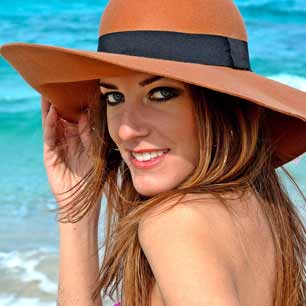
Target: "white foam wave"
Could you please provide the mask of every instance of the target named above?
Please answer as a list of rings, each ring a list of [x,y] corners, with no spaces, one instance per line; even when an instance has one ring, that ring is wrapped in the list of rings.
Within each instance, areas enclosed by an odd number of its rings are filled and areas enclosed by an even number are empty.
[[[56,294],[57,290],[57,284],[52,281],[44,274],[36,269],[41,260],[44,259],[47,254],[47,250],[40,249],[39,251],[28,251],[24,252],[20,251],[4,252],[0,252],[0,267],[5,269],[9,269],[13,274],[14,272],[20,281],[25,282],[29,282],[34,281],[38,283],[38,287],[44,292],[49,293]]]
[[[13,296],[9,295],[0,295],[0,305],[3,306],[56,306],[56,302],[49,303],[45,303],[41,302],[38,298],[17,298]]]
[[[56,306],[56,302],[52,302],[48,303],[49,302],[42,302],[37,298],[17,298],[11,295],[0,295],[0,306]],[[109,297],[106,297],[103,301],[103,305],[108,306],[113,306],[114,304]]]
[[[281,74],[279,74],[267,76],[269,78],[279,82],[283,83],[287,85],[306,92],[306,78],[289,74],[283,73]]]

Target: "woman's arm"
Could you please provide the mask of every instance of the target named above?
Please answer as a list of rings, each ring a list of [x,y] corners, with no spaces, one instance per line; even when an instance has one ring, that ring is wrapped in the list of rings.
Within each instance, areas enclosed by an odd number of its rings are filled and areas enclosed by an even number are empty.
[[[99,269],[98,244],[98,218],[87,216],[77,223],[59,223],[60,243],[59,283],[58,292],[58,306],[102,306],[102,301],[100,296],[93,303],[91,296],[98,277]]]
[[[69,197],[66,193],[62,199],[58,196],[75,186],[88,172],[93,166],[93,162],[90,154],[91,134],[91,130],[89,122],[88,113],[82,113],[79,120],[78,124],[71,124],[59,116],[55,109],[46,98],[42,97],[41,103],[42,109],[42,123],[44,139],[44,162],[50,186],[57,202],[60,207],[66,204],[63,198]],[[59,278],[58,301],[58,306],[101,306],[102,304],[100,296],[95,303],[91,300],[91,295],[99,273],[98,246],[98,223],[101,201],[91,210],[90,214],[85,217],[77,223],[59,223],[60,245],[60,257]],[[65,144],[64,147],[59,144]]]

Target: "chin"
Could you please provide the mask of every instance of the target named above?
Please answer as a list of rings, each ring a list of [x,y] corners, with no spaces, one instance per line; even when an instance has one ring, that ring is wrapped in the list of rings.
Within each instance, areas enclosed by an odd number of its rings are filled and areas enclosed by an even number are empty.
[[[152,197],[158,194],[163,191],[165,191],[158,188],[144,188],[143,186],[141,187],[134,186],[136,190],[140,195],[148,197]]]
[[[178,186],[186,180],[190,175],[193,171],[194,167],[187,169],[187,167],[182,171],[178,171],[175,173],[168,174],[165,172],[153,175],[145,174],[139,174],[131,173],[133,184],[135,189],[140,195],[145,196],[151,197],[159,194],[165,192],[172,190]]]
[[[160,182],[156,185],[153,184],[148,182],[147,183],[143,182],[140,184],[135,182],[134,184],[134,188],[135,188],[137,192],[143,196],[152,197],[161,193],[164,192],[168,191],[174,188],[176,186],[168,186],[167,184],[163,184]]]

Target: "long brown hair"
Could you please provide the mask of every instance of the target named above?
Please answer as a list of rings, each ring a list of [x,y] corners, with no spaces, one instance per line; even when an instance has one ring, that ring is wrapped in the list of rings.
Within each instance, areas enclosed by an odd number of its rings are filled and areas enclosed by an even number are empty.
[[[174,189],[151,197],[142,196],[134,188],[129,170],[111,138],[108,131],[106,116],[106,104],[102,97],[93,100],[90,109],[90,124],[95,127],[91,150],[94,166],[74,188],[75,192],[70,203],[59,210],[59,222],[77,222],[104,196],[107,202],[106,208],[104,242],[103,240],[104,255],[97,284],[92,296],[94,300],[103,289],[103,299],[107,294],[114,301],[121,299],[121,306],[149,306],[154,277],[147,260],[138,242],[138,225],[143,216],[153,207],[171,199],[175,199],[174,204],[169,209],[182,201],[187,194],[208,194],[220,200],[220,204],[229,209],[224,195],[230,191],[242,196],[248,190],[252,190],[260,202],[272,232],[276,253],[276,265],[277,271],[273,306],[305,306],[306,293],[305,272],[306,245],[305,228],[302,219],[282,183],[278,171],[282,170],[301,194],[303,203],[306,204],[306,198],[290,174],[283,166],[276,170],[273,163],[273,151],[274,145],[269,134],[269,123],[266,119],[268,109],[239,98],[194,85],[188,85],[192,93],[194,111],[198,129],[200,160],[198,166],[188,178]],[[112,296],[116,292],[116,299]]]

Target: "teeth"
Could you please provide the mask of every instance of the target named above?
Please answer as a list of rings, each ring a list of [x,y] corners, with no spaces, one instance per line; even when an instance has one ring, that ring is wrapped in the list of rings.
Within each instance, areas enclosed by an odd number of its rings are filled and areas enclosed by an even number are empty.
[[[167,152],[168,151],[161,152],[163,151],[156,151],[154,152],[138,153],[132,152],[132,155],[139,161],[147,161],[154,158],[158,156],[160,156]]]

